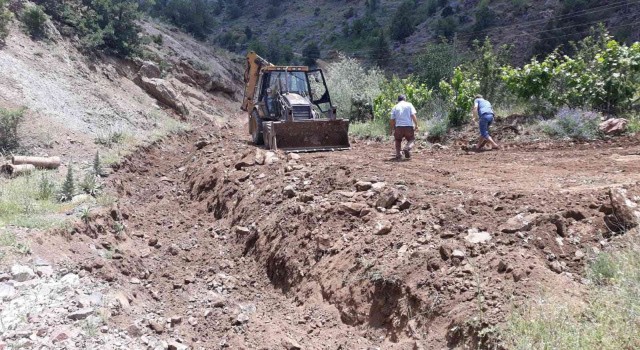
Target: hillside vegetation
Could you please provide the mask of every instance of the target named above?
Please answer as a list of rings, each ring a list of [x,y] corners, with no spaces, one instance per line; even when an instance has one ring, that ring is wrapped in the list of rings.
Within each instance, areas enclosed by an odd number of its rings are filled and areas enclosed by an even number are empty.
[[[466,51],[467,47],[473,40],[488,37],[497,45],[508,44],[514,45],[514,63],[524,63],[530,56],[548,53],[560,45],[581,39],[588,34],[589,28],[602,21],[616,39],[625,42],[636,41],[640,38],[637,23],[640,18],[640,6],[634,1],[605,1],[583,0],[539,1],[513,0],[477,1],[416,0],[314,1],[298,0],[294,1],[264,0],[254,2],[229,0],[163,0],[155,3],[151,10],[153,14],[167,19],[202,38],[208,37],[227,49],[240,53],[248,49],[257,49],[273,61],[287,62],[292,52],[302,55],[306,46],[317,45],[325,58],[333,50],[339,50],[351,56],[364,59],[370,63],[385,66],[391,62],[393,71],[405,72],[412,67],[416,56],[430,49],[429,45],[443,41],[455,42],[459,54]]]

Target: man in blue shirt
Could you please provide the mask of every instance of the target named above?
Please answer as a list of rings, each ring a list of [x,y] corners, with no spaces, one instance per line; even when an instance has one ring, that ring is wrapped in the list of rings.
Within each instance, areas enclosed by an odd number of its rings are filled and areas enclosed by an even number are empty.
[[[487,143],[491,144],[493,149],[500,149],[499,145],[492,139],[489,133],[489,128],[494,118],[494,113],[491,105],[489,101],[485,100],[481,95],[476,95],[472,111],[474,119],[478,121],[480,133],[481,137],[479,142],[476,147],[476,150],[482,150]]]
[[[398,102],[392,109],[390,122],[391,126],[391,132],[393,133],[395,141],[395,160],[401,160],[401,147],[403,139],[406,139],[407,143],[402,151],[407,159],[410,158],[410,152],[413,147],[415,138],[415,133],[418,129],[418,124],[416,114],[416,110],[412,104],[406,101],[406,95],[398,95]]]

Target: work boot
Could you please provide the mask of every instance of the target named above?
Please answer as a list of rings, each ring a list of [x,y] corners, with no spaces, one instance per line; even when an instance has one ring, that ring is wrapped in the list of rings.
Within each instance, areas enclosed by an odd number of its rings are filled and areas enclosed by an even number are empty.
[[[403,151],[405,158],[410,159],[411,157],[410,151],[407,149],[403,150]]]

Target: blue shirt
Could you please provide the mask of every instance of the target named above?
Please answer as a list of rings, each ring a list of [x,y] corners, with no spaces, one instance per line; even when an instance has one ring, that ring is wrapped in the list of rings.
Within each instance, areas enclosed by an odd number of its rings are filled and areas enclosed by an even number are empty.
[[[489,101],[482,99],[479,98],[474,101],[475,102],[473,103],[478,105],[478,115],[481,116],[488,114],[494,115],[494,112],[491,105]]]
[[[414,125],[411,116],[417,114],[416,110],[412,104],[405,101],[401,101],[395,105],[392,110],[391,115],[391,119],[395,121],[395,127],[413,127]]]

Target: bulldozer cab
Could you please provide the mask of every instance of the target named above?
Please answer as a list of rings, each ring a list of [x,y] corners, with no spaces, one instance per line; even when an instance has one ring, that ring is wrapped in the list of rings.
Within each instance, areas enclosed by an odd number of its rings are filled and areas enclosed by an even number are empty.
[[[332,103],[323,72],[319,69],[311,70],[305,66],[274,66],[253,52],[247,54],[247,68],[245,72],[245,94],[241,109],[248,112],[249,120],[249,131],[256,146],[262,144],[271,149],[281,149],[291,152],[350,149],[348,130],[349,120],[336,118],[336,109]]]
[[[280,71],[268,71],[263,74],[259,85],[258,100],[263,102],[263,115],[265,120],[282,120],[287,117],[281,113],[283,109],[278,107],[278,95],[295,94],[308,100],[312,103],[314,111],[313,115],[315,119],[320,118],[326,118],[333,119],[334,114],[333,107],[324,76],[321,70],[318,69],[305,72],[301,71],[288,71],[284,70]]]

